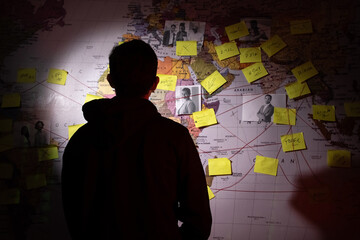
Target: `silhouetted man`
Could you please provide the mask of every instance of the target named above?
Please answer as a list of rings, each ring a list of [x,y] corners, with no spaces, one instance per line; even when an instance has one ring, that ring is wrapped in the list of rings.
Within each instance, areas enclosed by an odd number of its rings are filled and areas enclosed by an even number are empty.
[[[73,135],[66,148],[63,157],[62,182],[63,206],[69,230],[74,239],[208,239],[212,221],[204,172],[196,149],[187,129],[181,125],[160,115],[155,106],[147,99],[152,91],[156,89],[159,80],[156,75],[157,67],[157,57],[149,45],[140,40],[132,40],[114,48],[109,57],[110,73],[107,79],[116,92],[116,96],[111,99],[94,100],[85,104],[83,108],[84,117],[88,122]],[[178,221],[179,220],[184,223],[179,228]]]

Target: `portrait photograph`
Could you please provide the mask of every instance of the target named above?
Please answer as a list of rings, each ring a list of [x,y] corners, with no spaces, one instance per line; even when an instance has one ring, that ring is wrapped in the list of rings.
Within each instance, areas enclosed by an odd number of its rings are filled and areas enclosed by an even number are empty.
[[[260,43],[267,41],[271,36],[271,19],[267,18],[246,18],[240,20],[245,22],[249,32],[249,35],[242,37],[239,39],[241,42]]]
[[[177,86],[175,91],[176,103],[176,114],[179,115],[188,115],[201,110],[201,87],[198,85],[195,85],[191,86]]]

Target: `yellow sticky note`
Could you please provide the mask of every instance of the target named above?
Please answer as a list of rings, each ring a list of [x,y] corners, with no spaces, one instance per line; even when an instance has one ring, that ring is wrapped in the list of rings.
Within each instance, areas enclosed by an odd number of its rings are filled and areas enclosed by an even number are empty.
[[[215,46],[215,49],[218,56],[219,60],[223,60],[234,56],[239,55],[239,51],[237,46],[235,42],[229,42],[218,46]]]
[[[215,113],[213,108],[210,108],[208,109],[196,112],[193,112],[192,116],[193,116],[194,121],[195,125],[197,128],[217,124],[217,121]]]
[[[0,137],[0,152],[1,152],[14,148],[14,139],[13,134],[7,134],[3,135],[3,133]]]
[[[38,160],[41,161],[47,160],[56,159],[59,157],[58,152],[58,148],[55,146],[50,146],[46,147],[38,148]]]
[[[293,74],[296,78],[298,81],[303,82],[312,77],[318,74],[318,72],[310,61],[307,62],[291,70]]]
[[[228,26],[225,27],[225,32],[226,32],[229,39],[229,41],[231,41],[250,34],[247,27],[244,21],[241,21],[241,22]]]
[[[302,131],[301,133],[296,133],[288,135],[285,135],[281,136],[281,138],[282,148],[284,152],[299,150],[306,149],[306,146]]]
[[[13,123],[12,119],[0,119],[0,133],[9,132],[13,131],[12,130]]]
[[[13,175],[13,165],[12,165],[8,163],[0,163],[0,179],[12,179]]]
[[[179,56],[196,56],[197,54],[197,41],[177,41],[176,44],[176,55]]]
[[[282,108],[278,107],[274,107],[274,113],[273,122],[278,124],[295,125],[296,121],[296,109]]]
[[[298,81],[295,82],[290,84],[286,86],[285,85],[285,89],[289,98],[291,99],[298,98],[298,97],[306,95],[311,93],[309,88],[306,82],[302,83]]]
[[[95,95],[89,94],[87,94],[85,100],[84,104],[85,103],[86,103],[93,100],[99,99],[103,99],[103,97]]]
[[[76,124],[78,125],[74,125],[68,126],[68,133],[69,141],[70,139],[80,127],[81,127],[85,124]]]
[[[313,32],[312,23],[310,19],[305,19],[307,20],[298,20],[290,21],[290,30],[291,34],[295,35],[298,34],[308,34]]]
[[[254,168],[254,172],[259,173],[271,175],[275,176],[277,175],[278,163],[278,159],[260,156],[259,155],[255,157],[257,158],[256,159]]]
[[[2,101],[1,108],[7,108],[16,107],[20,107],[21,101],[21,97],[19,93],[11,93],[9,94],[4,94],[2,98]]]
[[[20,190],[16,188],[12,188],[12,189],[1,190],[0,195],[0,205],[6,205],[15,204],[19,204],[20,200]]]
[[[327,153],[327,163],[329,167],[351,167],[351,152],[346,150],[328,150]]]
[[[240,63],[247,63],[260,62],[262,61],[261,56],[261,49],[258,47],[252,47],[250,48],[241,48],[239,49],[240,53]]]
[[[34,175],[30,175],[26,176],[25,181],[26,185],[26,189],[33,189],[42,187],[47,185],[46,178],[45,174],[32,174]]]
[[[175,75],[171,75],[160,74],[156,75],[159,77],[159,83],[157,87],[157,89],[167,90],[171,91],[175,91],[177,80],[177,76]]]
[[[17,82],[20,83],[34,83],[36,80],[36,69],[34,68],[25,68],[23,69],[19,69],[17,72]]]
[[[55,84],[64,85],[65,85],[66,80],[67,76],[67,71],[59,69],[50,69],[49,72],[47,80],[47,82]]]
[[[335,106],[323,105],[312,105],[313,119],[328,121],[335,121]]]
[[[207,186],[208,196],[209,196],[209,200],[213,199],[215,196],[211,190],[209,186]]]
[[[268,75],[268,73],[262,63],[255,63],[243,69],[242,71],[246,79],[249,83],[251,83],[267,75]]]
[[[344,103],[345,112],[347,117],[360,117],[360,101],[356,101],[358,102],[348,102]]]
[[[119,41],[118,44],[119,45],[123,44],[125,42]]]
[[[262,44],[261,44],[260,48],[261,47],[270,58],[272,56],[288,45],[284,42],[283,41],[278,35],[275,35],[268,40]]]
[[[200,83],[209,94],[211,94],[227,82],[225,78],[216,70],[213,73],[207,77]]]
[[[213,159],[208,159],[208,162],[209,176],[226,175],[232,175],[231,162],[228,158],[215,158]]]

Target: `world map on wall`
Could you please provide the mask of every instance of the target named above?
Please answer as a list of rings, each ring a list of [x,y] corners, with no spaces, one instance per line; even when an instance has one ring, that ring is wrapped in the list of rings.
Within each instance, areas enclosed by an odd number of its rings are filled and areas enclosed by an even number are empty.
[[[344,103],[358,103],[359,44],[360,6],[356,1],[326,2],[303,1],[295,4],[278,0],[268,1],[191,1],[89,1],[23,0],[4,4],[0,9],[1,18],[0,74],[2,103],[6,94],[20,93],[21,105],[17,107],[1,107],[0,120],[12,120],[12,130],[1,130],[0,197],[13,193],[12,204],[1,201],[4,217],[17,210],[17,216],[29,220],[20,223],[9,217],[4,220],[9,227],[2,236],[11,236],[13,229],[27,230],[21,234],[34,237],[49,234],[44,226],[53,225],[54,189],[60,187],[61,158],[69,138],[69,127],[84,125],[81,108],[88,95],[109,98],[115,94],[106,79],[108,72],[108,54],[114,46],[133,39],[140,39],[150,44],[158,56],[158,74],[177,76],[176,89],[199,87],[201,98],[200,110],[214,109],[217,123],[210,126],[197,127],[192,114],[178,115],[179,97],[176,90],[158,89],[149,97],[161,114],[187,127],[198,149],[212,196],[210,202],[213,218],[212,232],[209,239],[331,239],[337,237],[351,239],[360,220],[359,155],[360,132],[359,117],[347,113]],[[251,34],[233,40],[238,48],[261,48],[261,61],[268,75],[249,83],[243,71],[254,63],[241,63],[239,54],[220,61],[216,47],[231,42],[224,28],[243,21],[250,30],[252,22],[256,21],[263,32],[258,39]],[[164,35],[170,23],[202,26],[202,43],[195,56],[177,56],[175,47],[164,46]],[[262,105],[267,94],[281,107],[296,110],[296,121],[294,125],[271,122],[259,122],[250,115]],[[310,61],[319,73],[306,80],[310,93],[296,98],[290,98],[285,88],[297,80],[292,70]],[[43,124],[48,146],[55,146],[58,156],[39,159],[39,146],[35,145],[37,130],[33,127],[40,120]],[[282,136],[302,132],[306,148],[294,151],[283,151]],[[351,154],[351,165],[333,167],[328,164],[329,150],[345,151]],[[209,159],[225,159],[231,161],[231,174],[209,175]],[[255,165],[259,156],[278,160],[275,176],[256,172]],[[218,71],[227,82],[210,94],[201,84],[213,71]],[[274,36],[279,36],[287,46],[270,57],[260,46]],[[332,106],[335,110],[335,121],[328,121],[314,118],[313,105]],[[311,33],[297,34],[291,33],[291,21],[310,20],[312,29]],[[36,81],[31,83],[18,83],[17,72],[25,68],[36,69]],[[48,81],[51,69],[66,70],[66,81],[63,85]],[[24,146],[24,138],[20,131],[25,125],[29,130],[28,146]],[[10,165],[14,175],[3,175]]]

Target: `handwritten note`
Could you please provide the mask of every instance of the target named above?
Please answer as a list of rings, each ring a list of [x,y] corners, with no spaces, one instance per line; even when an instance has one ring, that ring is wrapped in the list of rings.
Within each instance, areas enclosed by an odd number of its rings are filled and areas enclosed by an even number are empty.
[[[103,99],[103,97],[95,95],[89,94],[87,94],[85,100],[84,104],[90,101],[98,99]]]
[[[70,139],[80,127],[84,125],[85,124],[76,124],[78,125],[74,125],[68,126],[68,133],[69,141]]]
[[[327,162],[328,166],[333,167],[351,167],[351,152],[346,150],[328,150],[327,153]]]
[[[8,163],[0,163],[0,179],[12,179],[14,170],[13,165]]]
[[[36,69],[34,68],[25,68],[23,69],[19,69],[17,72],[17,82],[20,83],[34,83],[36,80]]]
[[[282,108],[278,107],[274,107],[274,113],[273,122],[278,124],[295,125],[296,121],[296,109]]]
[[[197,41],[177,41],[176,44],[176,55],[179,56],[196,56],[197,54]]]
[[[197,128],[202,127],[208,126],[212,125],[217,124],[217,121],[215,113],[213,108],[210,108],[208,109],[196,112],[193,112],[192,116],[194,120],[195,125]]]
[[[290,21],[290,30],[291,34],[295,35],[300,34],[308,34],[313,32],[312,23],[310,19],[305,19],[307,20],[298,20]]]
[[[25,179],[26,189],[30,190],[31,189],[39,188],[47,185],[46,178],[45,174],[34,174],[30,175],[27,175]]]
[[[238,39],[244,36],[249,35],[249,32],[247,27],[244,21],[241,21],[241,22],[228,26],[225,27],[225,31],[230,41],[237,39]]]
[[[302,83],[298,81],[295,82],[290,84],[286,86],[285,85],[285,89],[289,98],[291,99],[300,98],[298,97],[304,96],[311,93],[309,88],[306,82]]]
[[[242,71],[246,79],[249,83],[251,83],[267,75],[268,75],[268,73],[262,63],[255,63],[243,69]]]
[[[216,70],[213,73],[207,77],[200,83],[209,94],[211,94],[227,82],[225,78]]]
[[[67,71],[59,69],[53,69],[53,68],[49,70],[48,79],[47,77],[47,82],[55,84],[64,85],[65,85],[67,76]]]
[[[360,101],[355,101],[357,102],[348,102],[344,103],[345,113],[347,117],[360,117]]]
[[[0,119],[0,133],[11,132],[12,130],[13,124],[13,120],[11,119]]]
[[[310,61],[307,62],[291,70],[293,74],[296,78],[298,81],[303,82],[312,77],[318,74],[318,72]]]
[[[277,35],[275,35],[268,40],[262,44],[261,45],[260,47],[264,50],[266,54],[270,57],[272,56],[287,46],[285,42],[283,42],[283,40]]]
[[[208,159],[209,176],[226,175],[232,175],[231,162],[228,158],[215,158],[213,159]]]
[[[240,63],[251,63],[260,62],[262,61],[261,56],[261,49],[258,47],[252,47],[250,48],[241,48],[239,49],[240,53]]]
[[[218,56],[219,60],[223,60],[234,56],[239,55],[239,51],[237,46],[235,42],[229,42],[218,46],[215,46],[215,49]]]
[[[160,74],[156,75],[159,77],[159,83],[157,87],[157,89],[167,90],[171,91],[175,91],[177,80],[177,76],[175,75],[171,75]]]
[[[257,158],[256,159],[254,168],[254,172],[259,173],[271,175],[275,176],[277,175],[278,163],[278,159],[260,156],[259,155],[255,157]]]
[[[282,148],[284,152],[299,150],[306,149],[306,146],[303,134],[301,131],[300,133],[296,133],[288,135],[285,135],[281,136],[281,138]]]
[[[11,93],[9,94],[4,94],[2,98],[2,101],[1,108],[7,108],[16,107],[20,107],[21,101],[21,97],[19,93]]]
[[[209,200],[213,199],[215,196],[211,190],[209,186],[207,186],[207,188]]]
[[[323,105],[312,105],[313,119],[321,120],[326,121],[335,121],[335,106]]]
[[[38,148],[38,161],[50,160],[59,158],[58,152],[58,148],[55,146],[46,146],[48,147],[44,147]]]
[[[0,192],[0,204],[2,205],[19,204],[20,200],[20,190],[16,188],[12,188],[10,189],[2,189]]]

